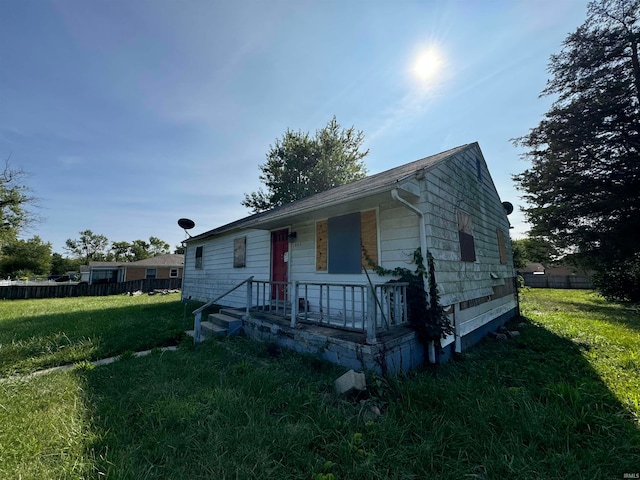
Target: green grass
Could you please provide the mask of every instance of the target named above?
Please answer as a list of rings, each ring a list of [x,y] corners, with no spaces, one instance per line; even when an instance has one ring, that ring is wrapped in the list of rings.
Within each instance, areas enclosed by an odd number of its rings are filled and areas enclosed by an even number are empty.
[[[64,364],[118,355],[128,350],[142,350],[158,346],[176,344],[180,339],[184,331],[182,318],[184,305],[179,300],[178,293],[164,296],[119,296],[21,300],[0,300],[0,376],[31,371]]]
[[[273,348],[241,338],[214,340],[193,348],[132,358],[94,369],[84,362],[74,370],[0,385],[0,478],[46,479],[283,478],[315,479],[503,479],[623,478],[624,473],[640,473],[640,421],[637,353],[640,349],[640,314],[629,306],[610,304],[587,292],[534,290],[524,292],[522,308],[526,318],[519,337],[509,341],[487,340],[445,365],[397,377],[368,376],[369,392],[358,398],[336,397],[331,383],[344,370],[314,359],[287,352],[274,356]]]

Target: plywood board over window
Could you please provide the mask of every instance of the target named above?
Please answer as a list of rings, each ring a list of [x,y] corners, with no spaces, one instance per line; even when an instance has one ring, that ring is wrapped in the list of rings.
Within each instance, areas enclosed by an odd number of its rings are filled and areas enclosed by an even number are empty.
[[[497,236],[499,256],[501,264],[507,264],[507,256],[505,238],[504,232],[498,228],[497,231]]]
[[[361,273],[363,265],[368,266],[364,251],[372,262],[378,263],[377,215],[375,209],[336,217],[316,222],[316,270],[332,273]]]
[[[361,213],[361,222],[360,226],[361,230],[361,234],[362,254],[361,263],[369,268],[365,253],[374,264],[378,265],[378,246],[377,229],[376,210],[370,210]]]
[[[244,237],[239,237],[234,239],[234,268],[244,268],[246,265],[246,236],[242,236]]]
[[[460,249],[461,253],[461,261],[466,262],[476,262],[475,246],[470,215],[462,211],[458,211],[457,214]]]

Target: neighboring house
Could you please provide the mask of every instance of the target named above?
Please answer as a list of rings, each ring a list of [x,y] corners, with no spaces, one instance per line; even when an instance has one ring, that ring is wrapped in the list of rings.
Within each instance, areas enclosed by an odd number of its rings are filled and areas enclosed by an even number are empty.
[[[525,267],[520,272],[523,278],[525,286],[536,288],[561,288],[584,289],[589,289],[593,288],[593,279],[594,271],[574,266],[569,264],[557,263],[546,266],[540,263],[532,262],[528,262]]]
[[[134,262],[98,262],[90,261],[88,267],[88,282],[91,284],[102,283],[112,283],[132,281],[134,280],[182,278],[183,274],[184,255],[180,254],[168,254],[164,255],[160,255]]]
[[[462,351],[518,313],[508,219],[478,144],[471,143],[356,181],[268,211],[250,216],[187,239],[182,297],[244,309],[242,324],[247,335],[321,357],[347,367],[393,371],[406,370],[420,364],[426,355],[431,362],[445,359],[454,351]],[[387,284],[391,277],[379,277],[367,265],[369,260],[387,269],[402,267],[415,270],[411,255],[418,248],[433,255],[441,305],[447,309],[456,333],[424,350],[407,324],[404,287]],[[199,341],[202,328],[197,313],[194,336]]]

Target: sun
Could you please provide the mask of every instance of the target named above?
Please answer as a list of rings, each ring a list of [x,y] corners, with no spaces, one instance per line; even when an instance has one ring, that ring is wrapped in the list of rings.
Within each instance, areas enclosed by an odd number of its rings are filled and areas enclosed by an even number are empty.
[[[412,72],[415,78],[422,82],[429,82],[437,78],[438,74],[442,71],[443,59],[438,51],[435,47],[431,47],[420,52],[416,57],[413,63]]]

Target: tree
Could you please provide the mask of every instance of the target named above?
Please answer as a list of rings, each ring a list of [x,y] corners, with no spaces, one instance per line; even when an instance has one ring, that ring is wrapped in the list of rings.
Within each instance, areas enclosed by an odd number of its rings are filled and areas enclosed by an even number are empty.
[[[151,236],[149,239],[149,243],[150,247],[149,249],[151,256],[154,256],[168,254],[171,252],[171,248],[168,243],[156,237]]]
[[[87,263],[90,261],[103,261],[106,257],[106,250],[109,242],[106,236],[99,234],[95,234],[90,230],[80,231],[80,239],[67,239],[65,249],[73,255]]]
[[[2,257],[0,263],[0,272],[3,276],[44,275],[48,275],[51,269],[52,253],[52,247],[51,243],[44,243],[39,236],[35,236],[28,240],[12,240],[2,246]]]
[[[114,261],[118,262],[121,261],[126,261],[130,260],[131,255],[130,251],[131,245],[125,241],[120,242],[112,242],[111,252],[113,253],[114,257]]]
[[[27,175],[22,169],[15,169],[10,166],[8,158],[5,163],[4,168],[0,173],[0,248],[7,242],[17,239],[17,234],[27,226],[37,220],[37,216],[28,208],[36,206],[36,200],[30,193],[30,189],[24,184],[24,180]]]
[[[529,206],[523,209],[527,220],[532,224],[531,235],[549,240],[557,247],[582,259],[583,265],[602,271],[635,258],[640,249],[636,236],[640,228],[640,60],[640,0],[598,0],[588,4],[588,19],[564,40],[561,53],[551,56],[549,67],[551,77],[542,95],[555,95],[555,101],[538,126],[514,142],[527,150],[522,157],[531,162],[531,167],[513,177]]]
[[[363,159],[370,151],[359,151],[364,141],[363,131],[356,131],[353,127],[343,130],[334,116],[324,128],[316,131],[315,137],[310,137],[309,133],[297,132],[288,129],[281,139],[276,139],[267,154],[267,162],[259,166],[262,172],[259,178],[268,189],[246,194],[242,204],[256,212],[261,212],[364,177],[367,173]]]
[[[53,275],[63,275],[71,271],[79,271],[80,267],[80,261],[76,259],[72,259],[64,257],[61,254],[54,252],[51,257],[51,268],[50,273]]]
[[[527,262],[536,262],[544,265],[548,265],[559,259],[559,253],[554,246],[543,238],[537,237],[532,237],[512,240],[512,247],[514,258],[514,264],[517,269],[523,269]]]

